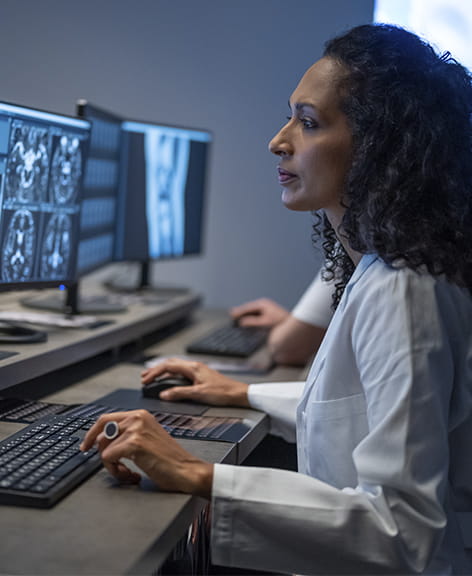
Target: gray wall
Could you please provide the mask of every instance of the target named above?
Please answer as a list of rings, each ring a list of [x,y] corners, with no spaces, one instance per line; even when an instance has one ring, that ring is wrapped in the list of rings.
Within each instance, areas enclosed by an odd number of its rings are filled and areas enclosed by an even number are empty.
[[[128,117],[211,129],[214,135],[209,181],[205,255],[176,262],[155,263],[152,273],[156,282],[187,284],[204,295],[207,306],[224,307],[263,295],[273,297],[286,306],[292,306],[319,266],[320,254],[312,248],[310,239],[311,215],[291,212],[282,206],[275,171],[276,160],[267,150],[267,143],[288,114],[287,100],[305,69],[320,56],[324,41],[337,32],[372,19],[373,0],[0,0],[0,27],[1,81],[0,99],[70,114],[79,96]],[[134,268],[124,264],[106,268],[105,274],[133,273]]]

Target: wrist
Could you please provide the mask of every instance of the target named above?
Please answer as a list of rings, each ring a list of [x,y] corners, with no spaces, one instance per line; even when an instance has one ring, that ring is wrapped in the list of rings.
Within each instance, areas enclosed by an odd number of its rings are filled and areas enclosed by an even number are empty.
[[[249,399],[248,394],[249,386],[247,383],[237,382],[233,388],[232,393],[232,399],[231,404],[235,406],[247,408],[250,407]]]
[[[190,483],[189,489],[185,491],[204,498],[211,500],[214,467],[214,464],[199,460],[194,462],[186,473],[186,477]]]

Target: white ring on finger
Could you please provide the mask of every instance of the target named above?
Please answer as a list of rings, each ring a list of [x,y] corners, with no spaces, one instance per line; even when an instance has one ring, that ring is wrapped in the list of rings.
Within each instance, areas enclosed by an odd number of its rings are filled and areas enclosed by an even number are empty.
[[[108,440],[112,440],[119,436],[120,432],[119,424],[115,421],[110,421],[105,425],[103,431],[104,435]]]

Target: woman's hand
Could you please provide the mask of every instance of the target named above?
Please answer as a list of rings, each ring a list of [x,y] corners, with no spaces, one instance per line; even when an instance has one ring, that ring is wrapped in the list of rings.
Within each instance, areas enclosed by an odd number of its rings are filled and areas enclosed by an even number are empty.
[[[194,457],[169,435],[150,413],[144,410],[127,411],[102,415],[87,433],[81,445],[81,450],[86,451],[96,443],[104,465],[110,473],[122,482],[139,482],[140,475],[130,470],[120,459],[125,458],[130,459],[164,491],[176,491],[194,494],[210,499],[213,474],[213,465]],[[118,437],[110,440],[106,438],[103,432],[105,424],[112,421],[117,422],[119,429]]]
[[[191,361],[172,358],[163,361],[155,366],[142,372],[141,376],[144,386],[159,377],[168,374],[180,374],[192,380],[194,385],[169,388],[160,393],[160,399],[168,401],[190,400],[211,405],[249,407],[247,392],[248,384],[229,378],[210,368],[202,362]]]
[[[229,312],[232,318],[237,321],[240,326],[249,327],[271,328],[280,323],[289,315],[289,311],[270,299],[262,298],[231,308]]]

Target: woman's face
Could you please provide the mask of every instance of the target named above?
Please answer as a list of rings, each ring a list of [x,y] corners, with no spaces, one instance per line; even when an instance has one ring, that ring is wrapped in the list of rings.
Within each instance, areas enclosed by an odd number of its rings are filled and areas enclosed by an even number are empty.
[[[278,180],[283,188],[282,197],[283,203],[292,210],[309,211],[324,209],[329,219],[330,214],[338,219],[342,216],[343,210],[341,202],[346,176],[351,164],[351,131],[346,117],[340,108],[340,99],[337,88],[342,72],[341,66],[331,59],[325,57],[316,62],[305,74],[290,98],[291,115],[286,124],[270,142],[268,149],[279,157],[278,170]]]

